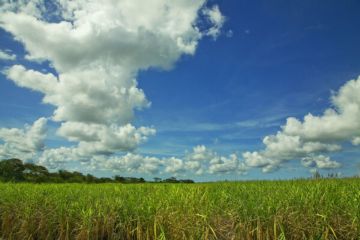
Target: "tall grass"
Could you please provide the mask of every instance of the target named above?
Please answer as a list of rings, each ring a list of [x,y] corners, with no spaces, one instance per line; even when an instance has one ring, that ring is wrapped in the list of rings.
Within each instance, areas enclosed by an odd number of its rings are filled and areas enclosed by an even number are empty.
[[[7,239],[348,239],[360,239],[360,179],[329,179],[323,180],[265,181],[230,183],[176,184],[139,184],[135,185],[117,184],[10,184],[0,184],[0,238]]]

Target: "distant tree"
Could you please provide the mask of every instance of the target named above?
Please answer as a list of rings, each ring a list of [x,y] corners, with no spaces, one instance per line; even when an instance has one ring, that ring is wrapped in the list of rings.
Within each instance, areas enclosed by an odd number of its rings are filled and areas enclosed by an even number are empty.
[[[126,182],[126,178],[118,175],[117,174],[114,178],[115,181],[118,182],[122,183]]]
[[[34,163],[25,163],[24,166],[23,176],[25,181],[34,182],[45,182],[49,181],[49,173],[47,169],[45,167],[33,164]]]
[[[75,171],[71,173],[71,179],[70,177],[69,182],[84,182],[86,181],[86,177],[80,172]]]
[[[101,177],[103,178],[99,178],[95,181],[98,183],[109,183],[114,182],[113,179],[106,177]]]
[[[65,182],[64,179],[61,178],[59,174],[59,172],[53,172],[49,174],[49,182],[57,183],[61,183]]]
[[[7,160],[4,160],[0,162],[0,179],[4,181],[23,181],[24,179],[23,172],[25,169],[25,168],[21,160],[17,159],[11,159]]]
[[[190,179],[182,179],[184,180],[179,180],[179,182],[184,183],[194,183],[194,181]]]
[[[72,173],[66,170],[61,169],[61,170],[58,171],[59,176],[62,180],[66,182],[67,181],[72,177]]]
[[[98,179],[94,176],[90,174],[87,174],[86,177],[86,182],[88,183],[92,183],[96,182],[96,179]]]
[[[124,182],[129,183],[137,183],[144,182],[144,179],[143,178],[139,179],[141,178],[131,177],[126,177],[126,181]]]
[[[12,181],[17,182],[22,181],[38,183],[44,182],[59,183],[110,183],[114,182],[129,183],[142,183],[146,182],[144,178],[128,177],[124,177],[117,175],[113,178],[101,177],[103,178],[98,178],[90,174],[84,175],[83,173],[75,171],[59,170],[56,172],[49,172],[47,168],[33,163],[24,163],[18,159],[9,159],[7,160],[0,161],[0,181]]]
[[[175,177],[172,177],[168,178],[162,181],[162,182],[169,183],[194,183],[194,181],[190,179],[176,179]]]
[[[162,179],[158,177],[155,177],[153,178],[155,182],[161,182]]]
[[[178,183],[179,182],[175,177],[171,177],[166,179],[162,182],[171,183]]]

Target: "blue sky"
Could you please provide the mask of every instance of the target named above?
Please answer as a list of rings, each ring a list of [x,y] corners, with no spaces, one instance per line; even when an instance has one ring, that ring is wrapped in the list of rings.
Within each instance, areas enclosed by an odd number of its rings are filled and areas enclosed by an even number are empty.
[[[74,117],[74,113],[54,119],[54,111],[66,104],[65,93],[58,94],[65,99],[46,104],[42,103],[43,97],[52,94],[50,90],[41,91],[31,85],[37,76],[15,73],[32,70],[42,73],[50,73],[61,82],[61,73],[69,77],[75,70],[65,64],[71,60],[76,65],[83,61],[90,65],[94,64],[83,53],[68,60],[53,48],[61,48],[66,39],[50,46],[46,36],[37,43],[25,33],[27,27],[34,30],[30,35],[39,35],[40,39],[45,32],[36,32],[36,22],[45,23],[75,22],[80,19],[67,19],[65,13],[73,13],[82,8],[89,10],[86,5],[51,15],[49,7],[41,12],[34,11],[32,7],[47,6],[48,1],[30,1],[22,3],[3,4],[0,13],[0,49],[7,56],[0,59],[0,66],[3,72],[0,78],[0,136],[3,146],[3,158],[12,155],[57,168],[75,169],[93,173],[100,176],[124,175],[152,177],[157,176],[166,177],[174,175],[203,181],[229,179],[273,179],[311,176],[312,171],[317,170],[324,174],[338,172],[346,176],[357,175],[360,154],[356,138],[360,136],[360,131],[351,121],[358,113],[341,114],[348,104],[337,104],[331,100],[331,96],[342,96],[339,92],[341,86],[351,88],[347,82],[360,76],[360,63],[357,59],[360,54],[360,23],[358,19],[359,1],[242,1],[228,0],[224,1],[210,1],[184,9],[192,17],[185,31],[176,34],[197,44],[195,48],[190,50],[179,48],[175,57],[168,51],[176,42],[164,43],[158,32],[159,28],[155,25],[148,28],[149,45],[160,50],[151,51],[135,35],[134,46],[120,48],[115,56],[111,55],[111,71],[118,71],[117,64],[137,79],[137,89],[141,89],[146,96],[147,102],[135,103],[129,107],[134,110],[134,116],[123,120],[124,112],[111,116],[109,121],[91,123],[84,117]],[[111,124],[120,127],[129,124],[138,129],[145,126],[157,133],[139,132],[147,139],[136,142],[130,147],[121,145],[107,150],[103,144],[99,152],[76,153],[76,157],[67,152],[60,155],[56,152],[60,148],[78,148],[79,143],[96,148],[67,128],[60,134],[61,123],[74,124],[89,131],[105,131]],[[338,121],[339,127],[332,131],[325,129],[316,134],[303,128],[295,133],[283,130],[288,117],[295,117],[305,125],[302,118],[309,113],[319,117],[329,108],[336,109],[343,124]],[[16,128],[19,136],[26,136],[25,124],[31,125],[43,116],[47,120],[37,136],[44,141],[36,147],[30,146],[32,154],[22,157],[23,151],[19,151],[19,140],[9,136],[9,128]],[[288,149],[276,148],[278,152],[263,143],[263,137],[276,135],[278,131],[299,141],[299,150],[290,153]],[[269,142],[285,146],[289,138],[276,137]],[[153,17],[150,9],[143,17],[140,13],[125,15],[130,18]],[[132,57],[136,49],[144,50],[144,60]],[[201,30],[189,37],[188,28],[195,25]],[[89,78],[81,83],[84,90],[90,82],[97,82],[95,74],[93,79]],[[123,43],[120,28],[114,46]],[[313,151],[304,146],[308,143],[322,146]],[[244,156],[245,152],[261,154],[259,158]],[[177,3],[167,7],[181,10],[184,6]],[[348,134],[338,133],[351,126],[355,126]],[[192,162],[201,162],[201,172],[199,167],[189,167]],[[13,23],[8,22],[12,13],[19,19]],[[84,38],[80,46],[95,44]],[[62,161],[52,155],[66,156],[70,160]],[[169,17],[176,23],[186,24],[183,20]],[[357,83],[351,91],[360,94]],[[156,170],[148,171],[148,160]],[[25,69],[13,69],[14,65],[21,65]],[[53,148],[53,155],[43,153]],[[236,160],[231,160],[230,154],[236,154]],[[31,22],[25,16],[32,16],[35,20]],[[193,159],[196,153],[202,156],[198,159]],[[92,98],[91,92],[86,91],[87,97]],[[117,15],[105,20],[113,21]],[[122,59],[130,59],[125,63],[120,63]],[[164,32],[172,37],[174,32]],[[116,85],[116,79],[108,82]],[[167,55],[155,61],[162,54]],[[31,54],[33,59],[24,57]],[[195,150],[196,146],[206,147]],[[322,119],[325,127],[327,119]],[[120,12],[125,6],[119,6]]]

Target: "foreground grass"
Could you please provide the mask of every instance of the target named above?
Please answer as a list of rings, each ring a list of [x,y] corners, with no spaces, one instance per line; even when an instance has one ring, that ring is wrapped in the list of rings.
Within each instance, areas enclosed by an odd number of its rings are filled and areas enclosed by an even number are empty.
[[[106,184],[0,184],[0,238],[7,239],[360,239],[360,179],[330,179],[326,180],[266,181],[232,183],[184,184],[140,184],[136,185]]]

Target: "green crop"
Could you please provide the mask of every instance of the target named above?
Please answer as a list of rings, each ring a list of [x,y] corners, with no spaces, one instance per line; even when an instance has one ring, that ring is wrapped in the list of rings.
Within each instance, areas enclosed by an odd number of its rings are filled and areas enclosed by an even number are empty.
[[[176,239],[347,239],[360,239],[360,179],[321,179],[315,180],[268,181],[184,184],[60,184],[0,183],[0,239]]]

